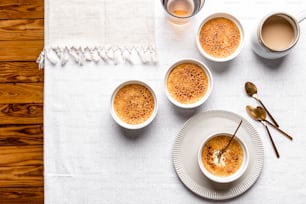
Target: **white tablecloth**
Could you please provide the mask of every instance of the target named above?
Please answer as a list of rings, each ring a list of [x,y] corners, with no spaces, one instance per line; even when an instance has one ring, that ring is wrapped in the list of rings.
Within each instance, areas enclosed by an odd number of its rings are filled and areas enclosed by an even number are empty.
[[[306,44],[306,22],[301,23],[301,32],[300,41],[290,55],[281,60],[271,61],[258,58],[251,50],[249,37],[257,25],[258,20],[271,11],[286,11],[294,15],[306,7],[306,0],[251,1],[235,0],[216,1],[207,0],[202,11],[188,24],[181,26],[175,26],[166,21],[160,2],[156,0],[155,5],[156,16],[155,33],[159,62],[155,65],[145,65],[138,63],[134,65],[126,64],[111,65],[101,62],[97,64],[91,62],[80,66],[70,61],[63,68],[59,63],[55,66],[47,62],[45,66],[44,145],[45,179],[45,204],[68,203],[96,204],[107,203],[207,203],[211,201],[199,197],[190,192],[179,180],[173,167],[171,153],[173,144],[178,133],[187,119],[197,112],[215,109],[228,110],[239,114],[248,119],[259,132],[264,144],[265,152],[265,159],[263,171],[255,185],[243,195],[229,201],[229,203],[304,203],[306,199],[306,164],[305,150],[306,142],[305,132],[306,96],[306,60],[305,56]],[[215,84],[212,94],[208,101],[194,113],[182,112],[173,107],[167,100],[163,87],[163,78],[168,66],[182,58],[196,58],[206,63],[211,69]],[[196,30],[204,16],[217,11],[229,12],[240,19],[245,29],[246,39],[244,48],[238,58],[229,63],[219,64],[209,62],[202,58],[196,48],[195,41]],[[131,79],[140,79],[150,84],[157,94],[159,106],[157,118],[148,128],[134,136],[118,127],[112,119],[110,113],[110,97],[113,90],[119,83]],[[271,129],[280,153],[280,160],[276,158],[264,128],[258,123],[250,119],[245,112],[245,106],[249,104],[256,105],[255,100],[245,96],[244,81],[252,81],[258,85],[259,95],[278,121],[281,127],[293,136],[295,140],[291,142],[277,132]],[[48,32],[48,19],[46,19],[46,32]],[[50,43],[53,39],[45,39]]]

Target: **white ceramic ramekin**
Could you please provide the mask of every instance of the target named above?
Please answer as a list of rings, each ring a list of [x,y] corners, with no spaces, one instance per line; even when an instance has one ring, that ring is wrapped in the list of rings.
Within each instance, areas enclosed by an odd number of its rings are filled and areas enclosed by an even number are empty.
[[[238,141],[242,148],[244,154],[242,163],[239,169],[233,174],[232,175],[223,177],[214,175],[206,169],[202,161],[202,152],[205,145],[209,140],[213,138],[221,135],[225,135],[231,137],[232,135],[228,133],[217,133],[205,138],[201,144],[198,153],[198,164],[201,171],[208,179],[217,183],[228,183],[233,182],[239,179],[245,172],[248,166],[249,162],[249,154],[248,149],[245,143],[240,139],[238,135],[234,138],[237,142]]]
[[[116,123],[122,127],[126,129],[135,130],[143,128],[147,126],[153,121],[157,114],[158,109],[158,105],[157,100],[155,93],[151,87],[147,84],[141,81],[135,80],[131,80],[124,82],[117,87],[114,91],[111,97],[111,114]],[[151,93],[154,99],[154,108],[153,112],[148,119],[143,122],[144,123],[136,124],[129,124],[120,119],[120,118],[116,113],[114,109],[114,99],[118,91],[123,87],[130,84],[138,84],[143,86],[147,88]]]
[[[227,13],[215,13],[211,15],[210,15],[204,19],[199,27],[196,37],[196,41],[197,47],[201,54],[206,58],[211,61],[216,62],[224,62],[229,61],[233,59],[238,56],[242,49],[244,44],[244,31],[242,25],[238,19],[232,15]],[[202,28],[208,21],[220,17],[222,17],[228,19],[233,22],[235,23],[235,24],[238,28],[240,32],[240,43],[237,49],[230,55],[226,57],[222,58],[220,58],[212,56],[206,52],[205,51],[202,47],[200,41],[200,33]]]
[[[213,78],[209,68],[208,67],[208,66],[201,62],[195,59],[182,59],[182,60],[175,62],[167,71],[165,75],[164,82],[165,91],[168,99],[172,103],[176,106],[180,108],[186,109],[190,109],[195,108],[203,104],[209,97],[212,91],[213,87]],[[197,65],[202,68],[206,75],[208,80],[208,85],[207,90],[204,96],[198,101],[194,103],[190,104],[184,104],[179,102],[172,97],[168,90],[167,82],[169,75],[173,69],[179,65],[185,63],[192,63]]]

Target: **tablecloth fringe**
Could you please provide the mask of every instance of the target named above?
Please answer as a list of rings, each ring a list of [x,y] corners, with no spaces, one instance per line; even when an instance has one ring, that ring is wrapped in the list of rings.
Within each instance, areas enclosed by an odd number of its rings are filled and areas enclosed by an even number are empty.
[[[87,47],[78,46],[64,47],[56,46],[45,48],[42,51],[36,61],[39,65],[39,69],[43,69],[47,59],[51,64],[55,65],[59,62],[63,67],[70,59],[74,60],[77,64],[82,65],[86,62],[93,62],[97,63],[101,61],[108,62],[112,62],[117,65],[119,62],[128,63],[133,63],[133,57],[135,53],[142,63],[156,63],[157,59],[157,55],[155,45],[151,44],[150,45],[134,46],[126,47],[128,46],[123,47],[117,46],[93,47],[85,46]]]

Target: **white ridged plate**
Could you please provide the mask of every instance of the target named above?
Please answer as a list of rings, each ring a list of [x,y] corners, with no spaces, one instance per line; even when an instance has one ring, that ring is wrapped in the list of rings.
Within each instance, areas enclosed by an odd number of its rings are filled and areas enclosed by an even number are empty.
[[[257,132],[251,124],[244,118],[234,113],[220,110],[210,110],[212,111],[203,112],[192,117],[184,124],[177,137],[174,145],[172,155],[175,169],[179,178],[186,187],[194,193],[204,198],[216,200],[221,200],[233,198],[240,195],[248,190],[257,180],[262,170],[264,158],[264,152],[262,142]],[[245,142],[249,151],[250,160],[249,165],[244,175],[235,182],[228,184],[216,184],[206,178],[200,171],[197,161],[197,155],[199,147],[204,138],[215,133],[224,132],[233,133],[241,120],[244,120],[237,134],[238,137]]]

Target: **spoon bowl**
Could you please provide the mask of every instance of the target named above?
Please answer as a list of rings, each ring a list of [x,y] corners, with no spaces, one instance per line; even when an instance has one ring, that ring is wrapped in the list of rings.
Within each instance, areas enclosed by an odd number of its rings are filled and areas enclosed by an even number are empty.
[[[288,139],[293,140],[293,138],[285,132],[275,125],[267,120],[266,119],[267,114],[264,108],[260,106],[255,107],[257,108],[250,106],[248,106],[246,107],[247,111],[251,117],[255,120],[266,123],[274,128],[288,138]]]
[[[251,118],[258,121],[262,121],[263,120],[262,117],[264,117],[259,110],[259,109],[253,107],[249,105],[247,106],[246,107],[247,112],[251,117]]]
[[[253,95],[257,95],[257,89],[256,85],[251,82],[246,82],[245,85],[245,89],[248,96],[253,97],[255,96]]]

